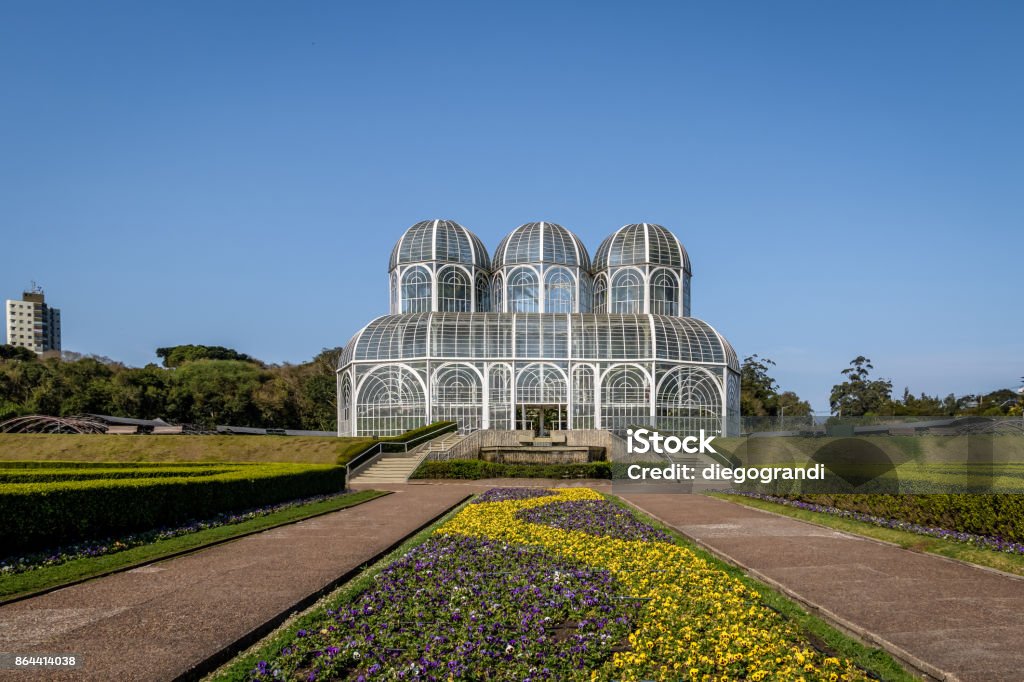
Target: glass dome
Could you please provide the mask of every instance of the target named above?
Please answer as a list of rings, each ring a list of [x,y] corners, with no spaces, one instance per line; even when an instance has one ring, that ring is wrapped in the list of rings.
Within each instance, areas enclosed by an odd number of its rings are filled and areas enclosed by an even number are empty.
[[[527,410],[540,406],[558,411],[557,429],[607,429],[620,433],[640,423],[673,432],[737,433],[740,367],[734,349],[713,327],[698,319],[643,314],[425,313],[382,316],[365,327],[348,342],[339,361],[339,433],[348,435],[393,434],[437,420],[456,421],[463,433],[481,429],[527,429]]]
[[[589,255],[582,241],[573,233],[559,224],[544,221],[526,223],[514,229],[499,244],[494,255],[493,266],[495,270],[507,265],[544,263],[565,265],[589,271],[590,267]]]
[[[677,237],[671,231],[660,225],[651,223],[627,224],[620,228],[600,244],[594,258],[594,271],[604,270],[611,266],[649,265],[683,269],[688,274],[692,273],[688,254]]]
[[[472,232],[455,221],[439,219],[418,222],[409,228],[398,241],[392,251],[389,264],[389,271],[394,270],[398,265],[429,262],[445,262],[476,266],[482,270],[491,270],[488,253],[481,240]]]
[[[422,313],[413,315],[390,315],[377,318],[357,333],[344,348],[338,364],[340,370],[355,362],[455,358],[493,361],[541,358],[545,360],[603,362],[655,358],[662,361],[724,366],[736,372],[741,371],[737,356],[729,342],[709,324],[699,319],[662,316],[603,314],[495,314]]]

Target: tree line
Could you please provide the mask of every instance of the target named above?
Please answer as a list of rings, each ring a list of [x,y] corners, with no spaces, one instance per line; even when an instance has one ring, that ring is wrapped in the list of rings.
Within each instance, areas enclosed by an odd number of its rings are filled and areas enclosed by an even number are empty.
[[[874,416],[994,416],[1021,415],[1022,397],[1009,388],[958,397],[951,393],[944,397],[927,395],[923,392],[916,396],[906,387],[901,397],[894,397],[891,379],[872,377],[874,366],[868,357],[859,356],[850,361],[849,366],[840,372],[842,379],[832,387],[830,395],[830,410],[833,415],[851,417]],[[755,417],[806,416],[811,414],[811,406],[791,391],[782,391],[770,373],[775,364],[772,360],[755,355],[744,358],[741,368],[741,415]]]
[[[221,425],[334,431],[336,427],[335,372],[341,348],[325,349],[310,361],[299,364],[268,365],[237,351],[217,346],[187,345],[156,349],[163,366],[151,364],[135,369],[101,356],[85,356],[69,352],[44,354],[40,357],[25,348],[0,345],[0,421],[28,414],[62,415],[99,414],[147,419],[160,418],[168,421],[210,428]]]
[[[24,348],[0,344],[0,421],[28,414],[63,416],[89,413],[170,421],[210,428],[223,425],[334,431],[336,427],[335,371],[341,348],[325,349],[307,363],[270,365],[230,348],[188,344],[155,349],[163,364],[134,368],[101,356],[85,356],[71,352],[36,354]],[[841,417],[905,415],[934,416],[984,415],[989,416],[1021,414],[1020,396],[1010,389],[963,397],[915,395],[905,388],[902,397],[894,397],[892,380],[874,377],[871,359],[860,355],[841,371],[841,380],[833,386],[830,398],[830,412]],[[741,369],[741,415],[755,417],[802,417],[811,415],[811,404],[792,391],[782,389],[771,375],[775,362],[755,354],[744,359]]]

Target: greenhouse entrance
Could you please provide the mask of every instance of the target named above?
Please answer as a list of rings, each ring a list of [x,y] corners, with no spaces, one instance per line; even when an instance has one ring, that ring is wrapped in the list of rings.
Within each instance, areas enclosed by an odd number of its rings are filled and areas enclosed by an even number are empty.
[[[516,428],[522,430],[532,430],[536,436],[548,436],[551,430],[567,430],[567,413],[566,404],[521,404],[517,406],[516,415]]]

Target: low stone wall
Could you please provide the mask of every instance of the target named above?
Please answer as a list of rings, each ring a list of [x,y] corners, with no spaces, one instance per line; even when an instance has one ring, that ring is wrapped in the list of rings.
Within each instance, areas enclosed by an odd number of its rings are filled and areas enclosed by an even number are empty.
[[[604,460],[604,449],[600,447],[589,447],[585,446],[573,447],[520,447],[490,446],[481,449],[480,456],[484,461],[509,464],[580,464]]]
[[[476,459],[480,458],[482,448],[501,447],[513,448],[521,446],[522,442],[530,440],[535,436],[531,430],[519,430],[511,431],[487,429],[474,431],[447,452],[433,453],[428,458],[433,461],[443,461],[455,459]],[[608,461],[624,461],[627,457],[625,441],[608,431],[600,429],[579,429],[575,430],[552,431],[550,435],[560,442],[563,438],[565,447],[599,447]]]
[[[552,431],[552,436],[564,437],[566,446],[595,446],[603,448],[607,460],[613,462],[627,459],[626,442],[605,429],[574,429],[561,431]]]

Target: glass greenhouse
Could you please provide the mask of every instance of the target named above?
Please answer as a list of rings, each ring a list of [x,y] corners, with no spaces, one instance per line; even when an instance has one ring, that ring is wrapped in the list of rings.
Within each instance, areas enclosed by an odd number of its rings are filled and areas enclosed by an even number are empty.
[[[550,429],[608,429],[619,432],[636,425],[650,425],[667,432],[731,434],[738,431],[740,378],[738,358],[728,341],[707,323],[689,316],[691,268],[688,255],[679,240],[663,226],[647,223],[625,225],[602,242],[592,263],[580,238],[559,224],[543,222],[521,224],[500,242],[491,261],[479,237],[452,220],[432,220],[414,224],[398,241],[389,259],[390,313],[367,324],[344,348],[338,368],[338,435],[394,435],[439,419],[457,422],[462,433],[482,429],[536,429],[545,425]]]

